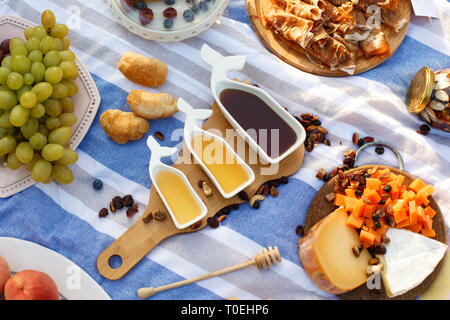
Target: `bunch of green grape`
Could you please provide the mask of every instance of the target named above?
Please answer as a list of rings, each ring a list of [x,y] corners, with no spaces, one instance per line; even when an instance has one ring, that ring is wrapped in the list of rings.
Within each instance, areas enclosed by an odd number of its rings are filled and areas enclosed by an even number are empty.
[[[10,169],[16,170],[24,165],[27,170],[31,171],[32,178],[37,182],[49,183],[53,180],[63,184],[70,184],[74,178],[73,171],[68,167],[78,160],[78,154],[67,146],[72,135],[72,126],[76,123],[77,119],[73,112],[75,107],[72,98],[78,92],[78,88],[74,81],[79,74],[75,62],[75,55],[69,48],[71,43],[67,37],[69,31],[66,25],[57,24],[53,12],[47,10],[42,13],[42,26],[35,27],[26,29],[24,33],[25,39],[14,38],[9,41],[9,47],[10,55],[3,58],[0,69],[0,156]]]

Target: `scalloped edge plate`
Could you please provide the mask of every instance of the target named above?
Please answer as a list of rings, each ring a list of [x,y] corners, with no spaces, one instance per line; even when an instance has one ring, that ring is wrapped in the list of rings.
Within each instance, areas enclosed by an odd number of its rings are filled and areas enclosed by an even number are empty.
[[[6,260],[10,267],[12,273],[16,273],[23,270],[35,270],[43,272],[49,275],[55,282],[62,299],[73,300],[112,300],[109,296],[98,283],[93,280],[84,270],[67,258],[56,252],[47,248],[32,242],[20,239],[8,237],[0,237],[0,255]]]
[[[80,76],[75,81],[80,91],[73,97],[75,107],[75,114],[77,118],[77,122],[73,127],[73,134],[69,142],[69,147],[75,149],[81,142],[91,125],[97,113],[100,104],[101,98],[95,83],[87,69],[77,57],[76,62]],[[31,174],[23,167],[15,171],[9,169],[0,165],[0,198],[5,198],[11,196],[32,186],[36,183],[31,177]],[[37,26],[37,24],[20,17],[5,15],[0,17],[0,40],[8,38],[19,37],[24,38],[23,33],[26,28]]]

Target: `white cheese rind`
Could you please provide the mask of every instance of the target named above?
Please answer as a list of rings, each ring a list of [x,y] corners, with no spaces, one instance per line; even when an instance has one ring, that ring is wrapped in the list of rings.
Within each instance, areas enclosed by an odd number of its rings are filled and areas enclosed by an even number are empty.
[[[405,293],[422,283],[434,270],[443,257],[447,249],[447,245],[414,232],[402,229],[390,228],[386,235],[392,241],[386,246],[387,253],[379,258],[383,264],[382,278],[388,297],[394,297]]]

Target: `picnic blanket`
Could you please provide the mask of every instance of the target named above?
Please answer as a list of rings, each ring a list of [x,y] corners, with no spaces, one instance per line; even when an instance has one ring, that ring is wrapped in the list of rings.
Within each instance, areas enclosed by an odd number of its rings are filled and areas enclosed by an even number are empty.
[[[78,148],[79,161],[72,167],[76,178],[71,185],[38,184],[14,196],[0,200],[0,236],[10,236],[32,241],[59,252],[80,266],[96,280],[113,299],[138,299],[136,289],[145,286],[159,286],[206,273],[248,260],[262,247],[278,246],[284,261],[279,266],[263,273],[251,268],[158,294],[150,299],[320,299],[336,299],[317,288],[301,266],[298,256],[296,226],[304,223],[305,215],[312,198],[323,183],[314,176],[321,167],[330,170],[342,163],[344,152],[354,147],[351,140],[353,132],[393,143],[399,150],[404,159],[406,171],[425,180],[436,187],[435,195],[447,222],[450,226],[450,135],[433,129],[426,137],[415,132],[423,122],[406,111],[405,98],[409,83],[416,72],[425,65],[436,71],[450,66],[450,4],[444,0],[435,0],[441,18],[412,17],[407,36],[393,56],[377,68],[357,76],[338,78],[321,77],[302,72],[279,60],[263,46],[249,24],[243,0],[232,0],[222,17],[208,30],[193,38],[174,43],[151,42],[132,34],[114,20],[104,0],[16,0],[1,2],[0,13],[18,15],[35,22],[40,22],[40,13],[51,8],[59,21],[71,21],[74,12],[80,12],[80,23],[74,25],[70,33],[73,49],[92,74],[102,98],[100,108],[91,128]],[[149,150],[146,145],[146,137],[160,130],[165,136],[164,146],[179,146],[183,138],[171,134],[183,126],[183,118],[177,113],[172,118],[150,121],[150,131],[143,139],[123,145],[116,144],[104,133],[99,123],[99,116],[109,108],[127,110],[126,99],[127,92],[137,89],[169,93],[176,97],[182,97],[196,108],[209,108],[214,100],[209,87],[210,69],[200,58],[199,50],[205,43],[224,55],[247,55],[247,63],[243,71],[232,74],[237,78],[250,80],[266,90],[293,114],[308,112],[318,115],[327,131],[331,146],[320,145],[307,155],[301,168],[286,184],[279,187],[280,196],[264,200],[257,211],[244,203],[215,229],[207,227],[198,232],[168,238],[153,250],[122,279],[111,281],[101,276],[96,267],[97,256],[140,217],[146,206],[151,186],[148,171]],[[116,67],[120,58],[127,50],[162,59],[170,67],[166,84],[156,89],[143,88],[125,79]],[[100,219],[97,213],[110,202],[112,197],[132,194],[139,205],[139,213],[130,219],[123,212]],[[381,156],[369,149],[361,159],[361,163],[397,166],[395,157],[387,151]],[[438,298],[449,298],[450,288],[444,278],[439,289]],[[105,185],[101,191],[94,191],[91,185],[94,179],[101,179]]]

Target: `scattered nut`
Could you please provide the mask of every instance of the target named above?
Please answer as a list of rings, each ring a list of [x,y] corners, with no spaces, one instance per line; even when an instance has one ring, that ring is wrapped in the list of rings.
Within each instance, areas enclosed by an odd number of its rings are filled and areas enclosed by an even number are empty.
[[[381,242],[384,244],[389,244],[391,240],[390,239],[390,238],[384,235],[385,236],[382,236]]]
[[[157,211],[154,215],[155,220],[160,221],[161,221],[165,220],[167,216],[165,212]]]
[[[379,258],[372,258],[369,260],[369,264],[371,265],[375,265],[379,264]]]
[[[150,212],[143,218],[143,222],[146,224],[152,221],[153,219],[153,214]]]
[[[198,186],[199,188],[203,188],[203,185],[204,181],[203,180],[199,180],[198,182]]]
[[[251,207],[255,208],[255,203],[259,203],[258,202],[263,200],[265,199],[264,196],[260,195],[255,195],[250,198],[249,203]],[[259,208],[259,205],[258,206]]]
[[[360,255],[360,251],[358,247],[359,246],[354,246],[352,249],[353,254],[357,257],[361,256]]]
[[[325,196],[326,200],[330,202],[333,201],[334,201],[335,197],[335,193],[330,193]]]
[[[202,187],[203,191],[206,196],[208,197],[212,195],[212,190],[210,186],[209,188],[209,185],[204,181],[203,180]]]
[[[260,194],[260,195],[264,193],[265,186],[264,184],[260,186],[257,191],[256,194]]]

